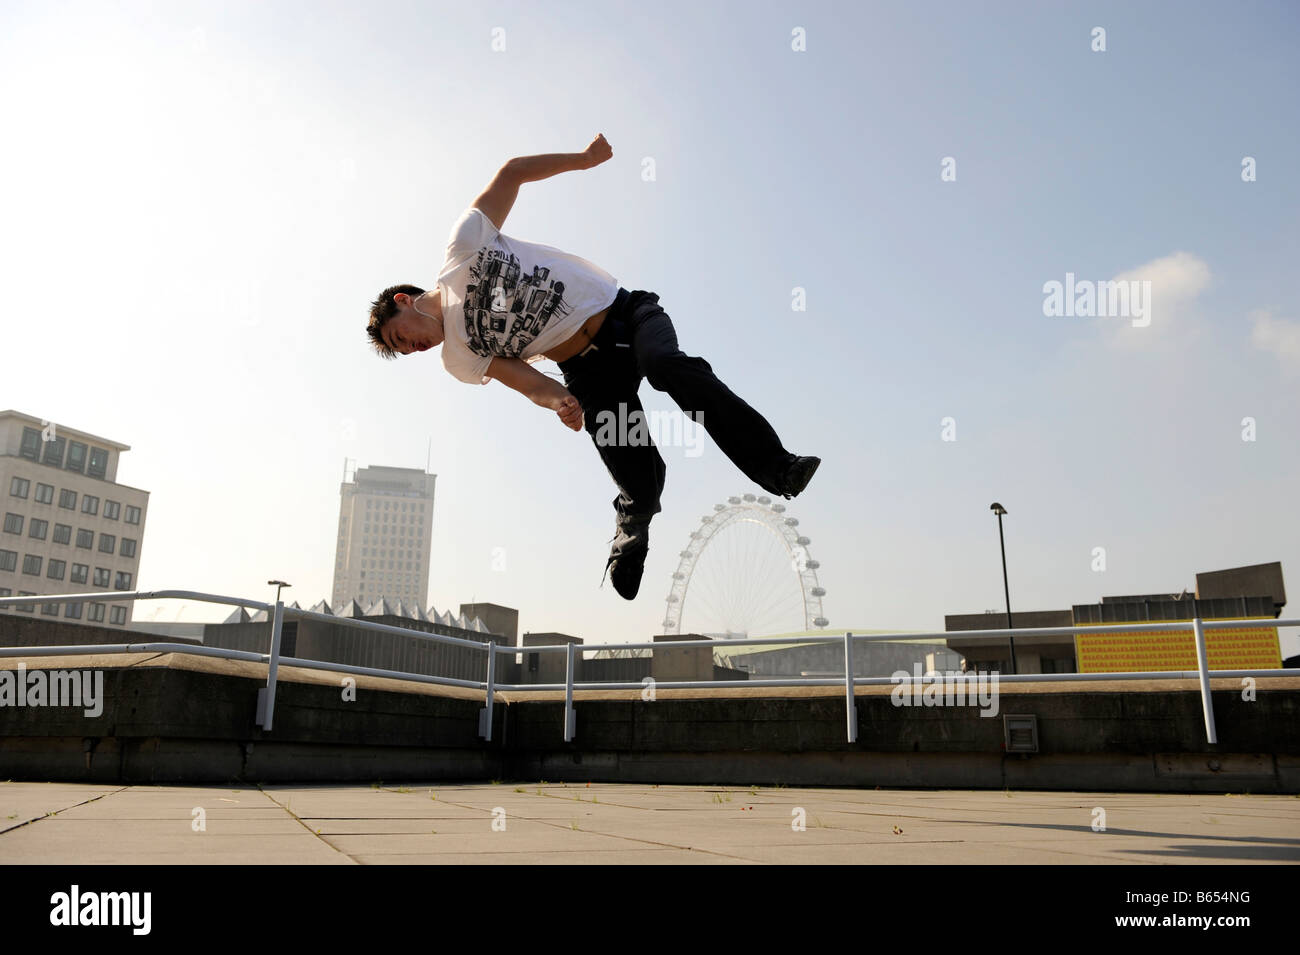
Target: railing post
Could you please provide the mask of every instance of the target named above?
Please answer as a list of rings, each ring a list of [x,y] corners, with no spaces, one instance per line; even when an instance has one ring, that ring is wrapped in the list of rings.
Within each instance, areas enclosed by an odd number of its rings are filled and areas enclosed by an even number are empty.
[[[479,735],[486,740],[490,741],[492,736],[495,677],[496,646],[493,641],[488,641],[487,648],[488,655],[486,681],[485,708],[480,711],[479,728]]]
[[[1200,687],[1207,739],[1210,744],[1217,744],[1217,733],[1210,687],[1208,667],[1208,656],[1206,650],[1204,631],[1201,618],[1198,616],[1193,619]]]
[[[283,601],[277,600],[274,609],[272,623],[267,682],[266,686],[258,691],[258,725],[265,731],[269,732],[272,728],[275,695],[281,644],[283,617]]]
[[[576,716],[573,706],[573,685],[575,681],[575,668],[574,643],[567,643],[567,650],[565,699],[564,722],[564,742],[570,742],[576,734]]]
[[[857,720],[855,694],[852,634],[846,631],[844,639],[845,682],[847,717],[847,737],[850,744],[857,741]]]

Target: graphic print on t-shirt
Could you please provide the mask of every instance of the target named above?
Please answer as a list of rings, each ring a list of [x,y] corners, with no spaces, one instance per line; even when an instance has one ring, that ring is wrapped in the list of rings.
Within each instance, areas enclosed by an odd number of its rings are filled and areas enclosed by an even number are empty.
[[[485,247],[479,250],[476,262],[470,269],[463,305],[468,349],[480,356],[519,357],[523,351],[543,330],[554,315],[565,316],[572,310],[563,300],[564,281],[550,279],[550,268],[534,266],[531,275],[523,275],[519,260],[513,253]]]

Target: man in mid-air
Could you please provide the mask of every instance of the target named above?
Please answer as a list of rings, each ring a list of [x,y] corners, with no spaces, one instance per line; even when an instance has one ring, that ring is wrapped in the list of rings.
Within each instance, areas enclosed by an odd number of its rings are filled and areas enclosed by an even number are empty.
[[[592,168],[612,158],[612,149],[601,133],[582,153],[537,155],[510,159],[451,228],[444,262],[432,291],[407,284],[387,287],[371,305],[367,328],[368,341],[384,359],[442,347],[443,366],[457,379],[474,385],[495,379],[556,414],[571,430],[587,429],[620,493],[615,497],[616,531],[605,569],[620,596],[631,601],[638,592],[647,551],[649,521],[658,511],[665,478],[665,462],[638,422],[645,418],[637,393],[643,377],[701,425],[737,467],[767,492],[791,498],[805,489],[821,459],[789,453],[767,421],[716,377],[707,360],[686,355],[678,346],[674,325],[653,292],[624,289],[610,274],[584,258],[553,247],[511,237],[500,232],[523,183],[545,179],[566,171]],[[543,358],[558,362],[564,385],[532,366]],[[599,427],[617,414],[618,428]]]

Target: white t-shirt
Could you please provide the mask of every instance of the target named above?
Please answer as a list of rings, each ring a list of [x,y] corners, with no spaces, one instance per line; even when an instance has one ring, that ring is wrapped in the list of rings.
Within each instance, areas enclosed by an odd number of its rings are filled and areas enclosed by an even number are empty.
[[[542,360],[543,353],[572,336],[587,318],[612,304],[620,286],[613,276],[584,258],[550,246],[512,238],[499,231],[481,210],[470,206],[452,227],[437,284],[441,290],[444,333],[442,357],[445,368],[457,379],[472,384],[487,384],[486,371],[493,356],[520,358],[531,363]]]

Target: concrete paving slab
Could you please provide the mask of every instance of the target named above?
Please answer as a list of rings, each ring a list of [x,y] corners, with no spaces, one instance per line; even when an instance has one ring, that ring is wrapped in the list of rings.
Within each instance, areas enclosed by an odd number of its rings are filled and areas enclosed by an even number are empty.
[[[122,820],[183,820],[188,824],[194,817],[194,809],[201,808],[209,819],[281,818],[285,811],[259,792],[235,794],[227,790],[196,788],[189,790],[141,793],[133,789],[130,799],[115,799],[113,793],[100,800],[81,804],[58,813],[61,819]]]
[[[971,865],[1037,865],[1106,863],[1103,859],[1091,860],[1059,852],[1019,846],[984,846],[977,852],[963,852],[959,843],[924,843],[909,846],[904,849],[887,849],[874,845],[757,847],[753,848],[735,847],[735,851],[751,861],[768,864],[783,864],[946,865],[956,862]]]
[[[358,856],[357,861],[363,864],[452,865],[478,864],[539,865],[742,865],[758,864],[749,860],[694,851],[641,849],[635,850],[620,849],[600,852],[586,851],[580,852],[558,851],[531,853],[480,852],[476,853],[420,853],[401,856]]]
[[[158,824],[126,825],[111,821],[98,825],[42,820],[0,835],[0,863],[77,864],[221,864],[261,863],[327,864],[350,861],[292,820],[295,831],[282,826],[279,832],[246,831],[229,834],[211,831],[194,833],[178,824],[174,831]]]
[[[88,800],[99,799],[123,787],[84,786],[73,784],[8,784],[0,784],[0,832],[56,812],[66,811]]]
[[[0,805],[17,814],[10,829],[0,825],[0,863],[146,863],[219,864],[236,863],[625,864],[874,863],[1115,864],[1300,863],[1300,800],[1295,797],[972,791],[928,791],[762,788],[755,791],[701,786],[523,783],[382,787],[338,785],[242,788],[210,786],[122,787],[17,782],[0,785]],[[192,809],[200,805],[207,812],[207,832],[191,831]],[[1106,808],[1106,832],[1091,830],[1095,806]],[[794,808],[806,810],[806,831],[791,829]],[[506,831],[492,830],[493,809],[505,810]]]
[[[409,793],[364,787],[324,787],[320,790],[305,788],[288,789],[280,788],[273,791],[268,788],[267,794],[278,804],[299,817],[328,818],[422,818],[431,814],[443,817],[473,819],[482,816],[481,810],[463,806],[443,798],[431,798],[431,790],[414,788]]]
[[[351,856],[401,855],[436,852],[544,852],[556,848],[569,852],[591,851],[595,852],[655,848],[675,848],[658,846],[624,836],[603,834],[584,829],[587,820],[576,815],[566,822],[540,823],[506,817],[505,831],[492,831],[491,820],[484,819],[478,829],[464,832],[428,831],[417,834],[392,834],[374,833],[355,836],[344,835],[327,837],[329,844]]]

